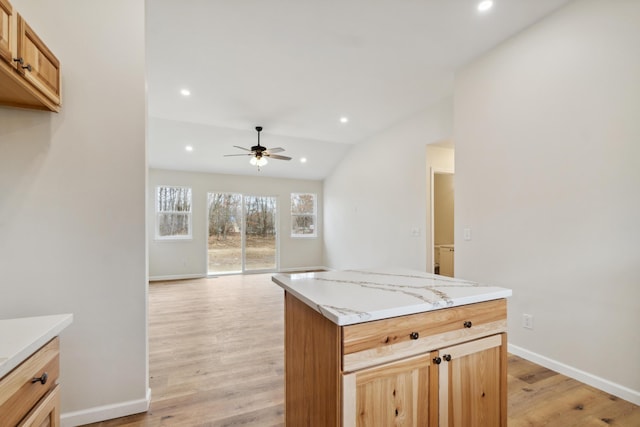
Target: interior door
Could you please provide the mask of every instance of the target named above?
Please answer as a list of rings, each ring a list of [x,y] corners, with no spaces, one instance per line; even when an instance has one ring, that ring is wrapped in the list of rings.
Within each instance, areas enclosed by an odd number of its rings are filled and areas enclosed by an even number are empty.
[[[432,170],[432,233],[433,273],[454,277],[454,196],[455,192],[454,185],[454,174],[437,171]]]

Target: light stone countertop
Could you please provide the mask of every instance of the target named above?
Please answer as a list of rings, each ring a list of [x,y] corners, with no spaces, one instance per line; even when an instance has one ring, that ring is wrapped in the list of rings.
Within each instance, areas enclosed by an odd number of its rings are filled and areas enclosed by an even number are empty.
[[[475,282],[411,270],[394,269],[353,270],[273,275],[272,280],[281,287],[336,324],[341,326],[429,311],[509,297],[513,292],[509,289],[485,285]]]
[[[54,315],[9,319],[0,319],[0,378],[2,378],[25,360],[32,354],[49,341],[60,333],[60,332],[73,322],[73,314],[61,314],[59,315]]]

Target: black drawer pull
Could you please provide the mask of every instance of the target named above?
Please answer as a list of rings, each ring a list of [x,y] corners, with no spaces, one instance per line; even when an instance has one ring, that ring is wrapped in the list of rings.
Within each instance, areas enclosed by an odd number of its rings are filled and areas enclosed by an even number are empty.
[[[46,383],[48,379],[48,375],[45,371],[40,377],[34,377],[31,381],[32,384],[38,382],[39,382],[43,385],[46,384]]]
[[[441,364],[442,360],[440,357],[437,357],[433,359],[433,362],[438,365]]]
[[[463,324],[465,328],[471,328],[472,326],[472,322],[470,321],[465,321],[464,324]]]
[[[443,354],[443,359],[448,362],[451,361],[451,355],[447,354],[445,354],[444,356]]]
[[[415,340],[417,340],[419,337],[419,333],[417,332],[411,332],[409,336],[410,336],[410,339]]]

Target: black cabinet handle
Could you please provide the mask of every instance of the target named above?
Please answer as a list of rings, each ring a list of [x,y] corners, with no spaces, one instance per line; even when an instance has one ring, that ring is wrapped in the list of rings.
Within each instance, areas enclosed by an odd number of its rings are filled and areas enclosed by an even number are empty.
[[[410,336],[410,339],[415,340],[417,340],[419,337],[419,333],[417,332],[411,332],[409,336]]]
[[[23,69],[27,69],[30,73],[32,70],[32,66],[29,64],[28,64],[25,66],[20,67]]]
[[[433,359],[433,362],[438,365],[441,364],[442,360],[440,357],[437,357]]]
[[[32,378],[31,382],[32,384],[38,382],[39,382],[43,385],[46,384],[46,383],[48,379],[48,374],[45,372],[39,377]]]
[[[472,322],[470,321],[465,321],[464,324],[463,324],[465,328],[471,328],[472,326]]]
[[[20,58],[14,58],[13,61],[16,62],[17,62],[22,65],[23,63],[24,65],[24,60],[21,56]]]
[[[443,354],[443,359],[448,362],[451,361],[451,355],[447,354],[445,354],[444,356]]]

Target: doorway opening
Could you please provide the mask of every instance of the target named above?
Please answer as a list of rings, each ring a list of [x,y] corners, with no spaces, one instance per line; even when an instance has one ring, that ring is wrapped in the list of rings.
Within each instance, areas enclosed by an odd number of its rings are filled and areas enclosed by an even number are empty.
[[[435,171],[432,168],[432,204],[431,202],[432,210],[431,214],[432,222],[432,251],[433,257],[432,264],[434,273],[450,277],[454,277],[454,255],[455,251],[454,240],[454,196],[455,192],[454,183],[454,173]]]
[[[271,272],[277,270],[278,264],[277,204],[277,197],[246,195],[238,193],[208,193],[208,220],[207,255],[208,275],[213,275],[252,272]]]

